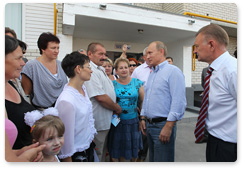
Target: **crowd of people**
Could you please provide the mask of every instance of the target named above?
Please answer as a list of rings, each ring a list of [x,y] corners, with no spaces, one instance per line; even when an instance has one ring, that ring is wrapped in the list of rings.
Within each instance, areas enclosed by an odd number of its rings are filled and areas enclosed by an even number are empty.
[[[107,155],[110,157],[108,161],[115,162],[129,161],[133,162],[144,161],[148,153],[150,162],[175,162],[175,143],[177,126],[176,122],[183,118],[186,107],[186,94],[185,79],[181,70],[173,64],[173,57],[167,57],[167,47],[162,41],[151,42],[143,51],[143,56],[138,60],[127,56],[127,45],[123,45],[121,56],[115,60],[113,65],[112,60],[106,56],[106,50],[103,44],[95,42],[89,43],[87,50],[81,49],[66,55],[62,61],[57,60],[59,52],[59,38],[51,33],[42,33],[39,37],[37,43],[41,56],[27,62],[23,60],[24,54],[28,46],[23,42],[17,39],[15,32],[9,28],[5,28],[5,35],[5,156],[7,161],[54,162],[107,162]],[[198,60],[207,62],[213,69],[211,77],[206,73],[202,105],[195,131],[196,142],[200,142],[204,135],[206,125],[208,135],[206,161],[236,161],[237,157],[237,60],[229,55],[226,49],[228,42],[228,35],[221,27],[211,24],[200,29],[196,36],[194,53],[198,54]]]

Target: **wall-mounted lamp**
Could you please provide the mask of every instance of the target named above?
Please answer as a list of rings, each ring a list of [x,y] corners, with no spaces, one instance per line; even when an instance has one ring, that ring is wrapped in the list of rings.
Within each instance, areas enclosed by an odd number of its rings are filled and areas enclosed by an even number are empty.
[[[195,20],[190,20],[189,18],[188,23],[190,25],[191,25],[195,23]]]
[[[106,10],[107,6],[106,4],[100,4],[99,8],[102,10]]]
[[[138,33],[140,34],[143,34],[143,29],[138,29]]]

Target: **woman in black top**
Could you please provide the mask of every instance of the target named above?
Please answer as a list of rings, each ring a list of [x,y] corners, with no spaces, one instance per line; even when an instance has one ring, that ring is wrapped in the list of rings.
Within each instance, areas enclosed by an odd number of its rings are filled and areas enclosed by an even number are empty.
[[[29,111],[35,110],[35,108],[24,100],[23,98],[11,84],[10,79],[12,79],[20,77],[20,73],[25,63],[22,58],[23,58],[23,52],[26,48],[26,44],[25,43],[8,36],[5,36],[5,105],[7,112],[8,119],[12,121],[16,126],[18,131],[18,135],[13,147],[13,149],[19,149],[25,146],[32,144],[32,139],[30,133],[30,127],[25,124],[24,119],[24,113],[28,112]]]

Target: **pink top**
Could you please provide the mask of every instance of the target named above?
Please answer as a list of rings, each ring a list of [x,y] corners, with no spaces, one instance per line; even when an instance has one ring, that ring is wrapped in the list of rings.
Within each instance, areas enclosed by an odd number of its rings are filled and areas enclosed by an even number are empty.
[[[10,143],[13,148],[13,146],[14,144],[18,134],[18,131],[14,123],[8,119],[6,117],[5,119],[5,131],[8,137]]]

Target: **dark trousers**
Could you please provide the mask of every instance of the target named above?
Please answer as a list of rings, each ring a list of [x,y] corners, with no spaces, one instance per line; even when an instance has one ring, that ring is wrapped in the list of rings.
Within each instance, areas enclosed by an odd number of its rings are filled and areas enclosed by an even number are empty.
[[[148,147],[147,136],[146,136],[141,133],[142,140],[143,144],[143,149],[138,152],[138,158],[142,160],[145,160],[147,155],[148,149]]]
[[[213,136],[209,134],[208,133],[208,138],[206,152],[206,161],[209,162],[235,162],[237,159],[237,143],[234,143],[226,142]]]
[[[86,150],[82,152],[78,152],[74,153],[74,155],[72,157],[72,162],[94,162],[94,153],[95,143],[93,142],[91,142],[90,147]]]

